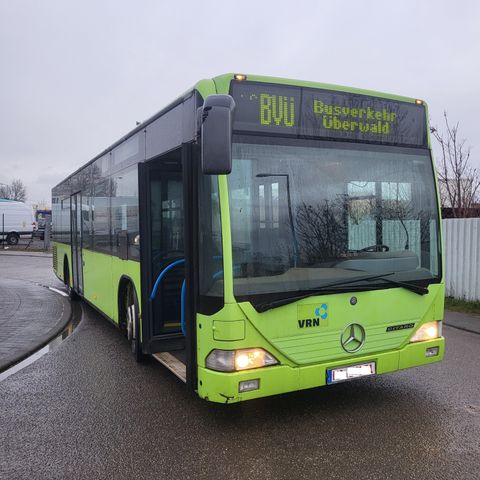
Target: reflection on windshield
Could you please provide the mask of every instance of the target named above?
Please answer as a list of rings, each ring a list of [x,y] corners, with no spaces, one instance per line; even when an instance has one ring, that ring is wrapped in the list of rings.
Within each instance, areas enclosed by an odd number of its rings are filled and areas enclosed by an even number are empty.
[[[428,150],[322,142],[273,144],[265,139],[243,139],[233,145],[233,167],[229,181],[235,293],[239,295],[311,289],[329,281],[369,273],[393,272],[402,281],[429,279],[438,275],[439,258],[437,209],[433,173]]]

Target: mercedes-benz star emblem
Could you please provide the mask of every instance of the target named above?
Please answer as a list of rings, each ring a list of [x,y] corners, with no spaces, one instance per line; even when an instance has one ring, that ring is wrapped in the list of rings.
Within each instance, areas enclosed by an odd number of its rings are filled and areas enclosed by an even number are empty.
[[[347,326],[342,333],[341,338],[341,344],[344,350],[349,353],[353,353],[357,351],[362,347],[365,342],[365,331],[363,327],[358,324],[354,323]]]

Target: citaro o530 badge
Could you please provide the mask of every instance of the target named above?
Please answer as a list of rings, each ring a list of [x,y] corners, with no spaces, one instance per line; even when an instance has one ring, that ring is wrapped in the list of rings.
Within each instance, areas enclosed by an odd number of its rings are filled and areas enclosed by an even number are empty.
[[[346,326],[342,333],[341,338],[341,343],[342,347],[346,352],[351,353],[357,352],[364,345],[366,336],[365,329],[361,325],[356,323],[353,323]]]

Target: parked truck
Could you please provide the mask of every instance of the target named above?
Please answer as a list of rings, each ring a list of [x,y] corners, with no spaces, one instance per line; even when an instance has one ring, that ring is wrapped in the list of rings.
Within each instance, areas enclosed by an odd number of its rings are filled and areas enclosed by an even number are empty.
[[[46,223],[51,223],[52,213],[51,209],[37,209],[35,215],[36,225],[36,229],[34,232],[34,236],[44,240],[45,237]]]
[[[35,219],[32,206],[26,204],[22,202],[4,199],[0,199],[0,241],[2,242],[6,241],[10,245],[14,245],[18,244],[20,238],[26,238],[31,239],[36,225]]]

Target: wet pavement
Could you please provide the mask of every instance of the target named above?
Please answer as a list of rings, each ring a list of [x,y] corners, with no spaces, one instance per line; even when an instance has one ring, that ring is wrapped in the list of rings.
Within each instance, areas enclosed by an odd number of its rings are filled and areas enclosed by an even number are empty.
[[[448,349],[443,363],[332,386],[227,406],[209,403],[188,395],[174,375],[153,361],[140,365],[134,362],[127,342],[115,328],[89,307],[82,305],[83,317],[76,331],[57,348],[26,368],[0,383],[0,478],[31,479],[263,479],[479,479],[480,468],[480,335],[444,326]]]
[[[51,256],[39,254],[8,254],[0,252],[0,372],[17,363],[37,350],[61,332],[69,322],[71,315],[71,308],[69,300],[56,292],[49,290],[47,286],[63,287],[62,283],[55,278],[51,272]]]
[[[461,312],[446,311],[444,323],[462,330],[474,333],[480,334],[480,316],[476,315],[468,314]]]

